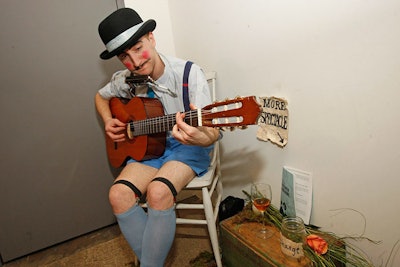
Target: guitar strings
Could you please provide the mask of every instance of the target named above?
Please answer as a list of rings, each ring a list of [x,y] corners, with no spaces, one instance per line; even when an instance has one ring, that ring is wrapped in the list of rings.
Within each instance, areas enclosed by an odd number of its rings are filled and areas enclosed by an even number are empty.
[[[168,131],[172,129],[176,122],[176,114],[167,114],[169,115],[145,119],[146,120],[141,120],[128,123],[129,127],[133,124],[134,128],[133,135],[136,136],[149,134]],[[198,112],[197,110],[191,110],[183,113],[186,115],[184,119],[186,122],[191,121],[195,121],[199,119]],[[201,110],[201,114],[204,115],[210,114],[213,112],[206,110]],[[189,118],[187,117],[189,114]]]

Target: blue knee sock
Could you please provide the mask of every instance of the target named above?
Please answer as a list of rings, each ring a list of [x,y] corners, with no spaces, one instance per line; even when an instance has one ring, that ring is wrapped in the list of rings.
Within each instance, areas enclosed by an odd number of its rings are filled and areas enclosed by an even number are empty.
[[[136,204],[134,206],[124,213],[115,215],[117,219],[120,229],[122,233],[132,249],[135,253],[139,260],[141,259],[142,251],[142,245],[143,235],[146,225],[148,219],[146,214],[142,208]]]
[[[148,210],[148,219],[147,223],[146,228],[143,235],[142,250],[141,267],[160,267],[164,266],[164,263],[171,247],[175,236],[176,224],[176,217],[175,208],[174,206],[169,209],[160,211],[161,210],[154,210],[149,207]]]

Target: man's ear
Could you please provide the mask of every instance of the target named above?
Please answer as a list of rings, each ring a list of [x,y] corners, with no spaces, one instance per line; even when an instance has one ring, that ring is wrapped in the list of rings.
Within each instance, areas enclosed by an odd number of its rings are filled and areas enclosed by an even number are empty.
[[[154,48],[156,44],[156,42],[154,36],[152,32],[149,32],[148,35],[148,39],[152,45]]]

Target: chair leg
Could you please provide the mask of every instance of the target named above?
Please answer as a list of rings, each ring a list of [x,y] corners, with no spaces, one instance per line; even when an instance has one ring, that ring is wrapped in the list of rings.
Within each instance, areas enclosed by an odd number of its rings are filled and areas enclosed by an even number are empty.
[[[212,246],[214,255],[216,261],[217,267],[222,267],[221,255],[220,252],[218,238],[216,226],[216,221],[214,216],[211,198],[207,188],[202,188],[203,201],[205,214],[206,219],[209,233]]]

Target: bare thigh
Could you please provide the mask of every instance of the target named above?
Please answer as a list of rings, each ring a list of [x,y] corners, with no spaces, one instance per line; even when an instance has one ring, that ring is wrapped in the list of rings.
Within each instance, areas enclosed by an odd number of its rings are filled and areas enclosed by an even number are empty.
[[[171,207],[174,202],[174,198],[169,188],[165,183],[159,182],[152,182],[153,179],[157,177],[161,177],[165,178],[171,182],[178,193],[195,177],[194,171],[187,165],[178,161],[170,161],[166,163],[159,169],[154,168],[137,162],[128,164],[121,172],[116,180],[126,180],[130,182],[140,190],[142,194],[147,193],[147,201],[153,208],[162,210]],[[111,194],[110,200],[115,213],[122,213],[131,207],[136,201],[135,195],[126,186],[117,184],[113,186],[117,190],[117,194]],[[112,199],[119,199],[116,203]]]
[[[170,181],[173,185],[176,191],[179,193],[185,185],[189,183],[195,176],[194,171],[187,165],[181,162],[177,161],[169,161],[160,168],[156,174],[156,177],[160,177],[165,178]],[[170,188],[165,183],[157,181],[149,184],[147,194],[147,202],[151,207],[155,209],[162,210],[167,209],[173,206],[175,199],[172,193]]]
[[[158,171],[156,175],[158,177],[163,177],[167,179],[174,185],[175,189],[179,192],[195,177],[195,174],[193,170],[187,165],[181,162],[177,161],[170,161],[166,163],[158,170]]]
[[[136,186],[142,193],[143,194],[147,191],[147,187],[148,185],[155,176],[158,171],[158,169],[139,163],[135,162],[131,163],[124,167],[120,174],[115,181],[120,180],[126,180],[130,182]]]
[[[169,161],[163,165],[160,169],[158,169],[139,163],[133,163],[129,164],[123,169],[119,175],[116,180],[127,180],[134,184],[142,193],[145,193],[150,182],[156,177],[162,177],[168,179],[174,186],[178,193],[180,191],[195,177],[195,174],[191,168],[187,165],[181,162],[177,161]]]

